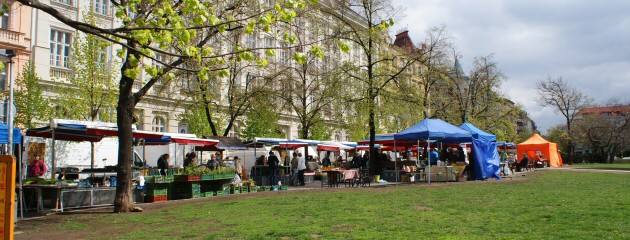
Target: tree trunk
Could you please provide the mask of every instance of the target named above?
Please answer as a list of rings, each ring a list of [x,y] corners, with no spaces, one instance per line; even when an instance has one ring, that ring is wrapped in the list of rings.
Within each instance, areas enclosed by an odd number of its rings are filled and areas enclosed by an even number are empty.
[[[118,213],[123,212],[129,212],[133,211],[134,206],[131,192],[133,171],[131,167],[133,162],[133,135],[132,131],[133,117],[133,112],[136,105],[132,88],[134,79],[130,78],[125,75],[125,70],[133,68],[128,60],[121,67],[121,79],[119,83],[119,95],[117,107],[117,120],[119,147],[118,152],[117,177],[116,196],[114,202],[114,212]],[[127,51],[126,59],[129,59],[131,52]],[[129,44],[133,46],[134,43]]]
[[[369,150],[370,148],[369,155],[369,163],[370,175],[373,176],[377,174],[377,169],[376,169],[378,158],[378,154],[374,146],[375,146],[375,122],[374,118],[375,112],[374,114],[375,106],[375,98],[371,96],[369,102],[370,100],[369,107],[369,125],[370,137]]]
[[[210,107],[209,109],[207,102],[204,107],[205,108],[205,112],[207,120],[211,128],[213,136],[218,136],[217,129],[216,131],[216,126],[214,125],[210,111]]]
[[[568,160],[568,164],[571,165],[573,164],[573,151],[572,138],[570,122],[568,118],[566,119],[567,123],[567,127],[568,141],[567,148]]]
[[[95,144],[94,142],[90,142],[91,148],[91,167],[90,165],[91,170],[93,171],[95,164]],[[93,178],[95,176],[93,172],[92,172],[91,177]]]

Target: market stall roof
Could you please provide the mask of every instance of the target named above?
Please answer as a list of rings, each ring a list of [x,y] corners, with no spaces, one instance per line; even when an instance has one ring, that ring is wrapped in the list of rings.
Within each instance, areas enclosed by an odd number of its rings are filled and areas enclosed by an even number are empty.
[[[473,139],[471,133],[456,126],[439,119],[425,119],[415,125],[396,134],[394,134],[394,139],[399,140],[416,141],[437,140],[447,142],[469,142]]]
[[[118,131],[117,124],[113,123],[93,121],[83,121],[59,119],[52,119],[49,126],[38,128],[28,129],[26,135],[31,136],[47,138],[52,138],[53,132],[54,130],[55,140],[74,141],[80,141],[99,142],[105,137],[111,137],[118,136]],[[164,134],[155,132],[136,130],[134,125],[132,128],[134,138],[144,139],[145,138],[160,138]]]
[[[331,151],[350,150],[355,148],[353,147],[351,147],[338,142],[330,141],[325,141],[317,145],[318,150],[325,151]]]
[[[492,134],[483,131],[478,128],[472,124],[468,123],[464,123],[459,127],[471,133],[473,138],[478,139],[483,139],[489,141],[496,141],[496,136]]]
[[[272,145],[277,145],[281,142],[289,141],[287,139],[279,138],[261,138],[255,137],[254,140],[252,140],[244,142],[244,146],[245,145],[248,147],[260,147]]]
[[[288,141],[280,142],[279,144],[279,148],[284,149],[296,149],[302,147],[308,146],[310,144],[301,141],[295,140],[290,140]]]
[[[236,150],[248,150],[247,145],[243,144],[241,140],[235,137],[219,136],[204,136],[205,139],[210,139],[217,140],[220,142],[216,145],[212,146],[205,147],[207,146],[199,146],[195,147],[196,152],[197,151],[213,151]]]
[[[322,141],[317,140],[301,139],[296,139],[294,140],[299,141],[307,144],[311,146],[315,146],[322,143]]]
[[[52,138],[54,130],[54,136],[56,140],[73,141],[80,141],[99,142],[106,136],[96,135],[91,135],[87,133],[87,128],[115,128],[118,126],[114,123],[83,121],[59,119],[52,119],[49,126],[38,128],[27,129],[26,136],[31,136],[47,138]]]
[[[168,133],[163,133],[162,137],[158,139],[145,139],[145,144],[150,145],[158,145],[172,143],[176,143],[184,145],[205,146],[213,146],[218,144],[220,140],[208,139],[204,139],[196,138],[196,135],[192,134]]]
[[[375,144],[388,145],[394,145],[394,134],[376,134],[375,137]],[[370,141],[369,136],[368,138],[361,140],[356,143],[359,145],[369,145]],[[414,144],[406,141],[396,141],[396,145],[400,145],[401,146]]]
[[[347,146],[353,147],[353,148],[358,146],[359,144],[357,142],[341,141],[342,142],[338,142]]]
[[[8,144],[9,136],[8,138],[9,133],[8,129],[9,129],[8,125],[1,122],[0,123],[0,144]],[[13,143],[16,144],[21,144],[22,134],[20,129],[16,127],[14,127],[13,132]]]

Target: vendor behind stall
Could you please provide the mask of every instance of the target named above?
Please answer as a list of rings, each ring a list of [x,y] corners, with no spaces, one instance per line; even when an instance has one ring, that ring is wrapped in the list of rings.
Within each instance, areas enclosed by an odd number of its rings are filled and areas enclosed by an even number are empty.
[[[32,162],[28,167],[28,177],[39,177],[43,176],[46,172],[46,166],[44,162],[40,159],[40,155],[36,154],[35,156],[34,154],[35,159]]]

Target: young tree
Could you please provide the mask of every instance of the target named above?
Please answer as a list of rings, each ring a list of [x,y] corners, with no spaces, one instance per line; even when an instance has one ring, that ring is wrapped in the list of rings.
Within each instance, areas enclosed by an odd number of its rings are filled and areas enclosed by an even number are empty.
[[[61,109],[54,114],[63,118],[81,120],[94,121],[98,120],[108,122],[115,121],[115,109],[117,97],[116,73],[113,71],[117,66],[114,65],[112,59],[108,59],[107,53],[112,44],[96,36],[92,35],[87,35],[83,38],[77,38],[72,42],[71,53],[72,62],[69,68],[74,72],[67,81],[59,81],[56,86],[56,91],[59,95],[55,101]],[[93,25],[95,25],[96,21],[92,7],[84,15],[83,22]],[[93,168],[95,163],[95,143],[91,141],[91,168]]]
[[[44,11],[68,26],[88,34],[95,35],[124,48],[118,51],[118,56],[124,60],[120,68],[119,93],[117,108],[117,122],[119,133],[119,162],[117,172],[119,181],[117,186],[114,212],[125,212],[134,210],[131,194],[132,134],[133,114],[134,108],[157,81],[174,79],[173,70],[178,70],[195,72],[202,79],[208,78],[211,71],[219,71],[226,76],[230,73],[219,65],[221,57],[229,55],[245,55],[252,52],[235,45],[230,51],[216,51],[207,45],[212,38],[224,33],[243,28],[246,33],[250,34],[257,29],[267,32],[271,32],[271,27],[278,21],[291,22],[296,14],[293,9],[306,7],[306,2],[301,0],[288,1],[271,6],[254,4],[250,1],[241,0],[225,1],[210,1],[190,0],[182,1],[168,0],[162,1],[118,0],[109,0],[115,11],[115,16],[122,24],[111,29],[71,19],[50,5],[39,0],[18,0],[21,4]],[[144,71],[147,81],[141,83],[142,87],[137,92],[133,92],[133,85]],[[203,66],[195,65],[195,68],[188,68],[182,64],[188,62],[202,62],[202,60],[211,60]],[[156,54],[169,55],[168,61],[157,59]],[[148,65],[146,59],[156,61],[160,66]]]
[[[580,110],[590,105],[592,101],[589,97],[584,95],[579,89],[568,86],[566,81],[563,80],[561,76],[556,78],[548,76],[546,80],[542,80],[537,83],[536,87],[539,97],[537,100],[539,104],[544,107],[549,106],[553,107],[565,117],[567,130],[567,143],[568,163],[573,164],[572,160],[573,150],[571,125],[577,114]]]
[[[270,98],[270,95],[257,97],[252,107],[246,112],[245,116],[246,118],[244,124],[245,126],[242,135],[245,140],[251,140],[255,137],[264,137],[277,138],[285,136],[280,130],[278,124],[277,103]]]
[[[16,80],[16,87],[14,103],[16,108],[21,110],[16,113],[15,120],[15,125],[21,125],[27,128],[32,128],[37,126],[34,122],[35,120],[46,121],[52,117],[51,105],[48,99],[43,96],[43,92],[39,77],[36,75],[35,66],[32,62],[28,62],[24,67],[20,76]]]

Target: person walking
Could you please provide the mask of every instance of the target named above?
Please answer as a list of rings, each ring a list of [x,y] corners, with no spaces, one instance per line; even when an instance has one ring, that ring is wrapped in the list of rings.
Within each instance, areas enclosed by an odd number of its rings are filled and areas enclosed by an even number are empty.
[[[160,175],[166,175],[166,170],[168,167],[169,154],[164,154],[160,156],[157,162],[158,167],[160,170]]]
[[[298,155],[298,162],[297,166],[298,174],[298,181],[300,186],[304,186],[305,184],[304,177],[304,173],[306,169],[306,164],[305,159],[302,155],[300,152]]]
[[[47,169],[45,163],[41,160],[40,155],[36,154],[34,156],[35,159],[32,162],[28,167],[28,177],[39,177],[43,176],[46,172]]]
[[[269,153],[269,157],[267,158],[267,162],[269,167],[270,175],[270,185],[275,185],[276,183],[277,165],[278,167],[279,161],[279,160],[271,150]]]

